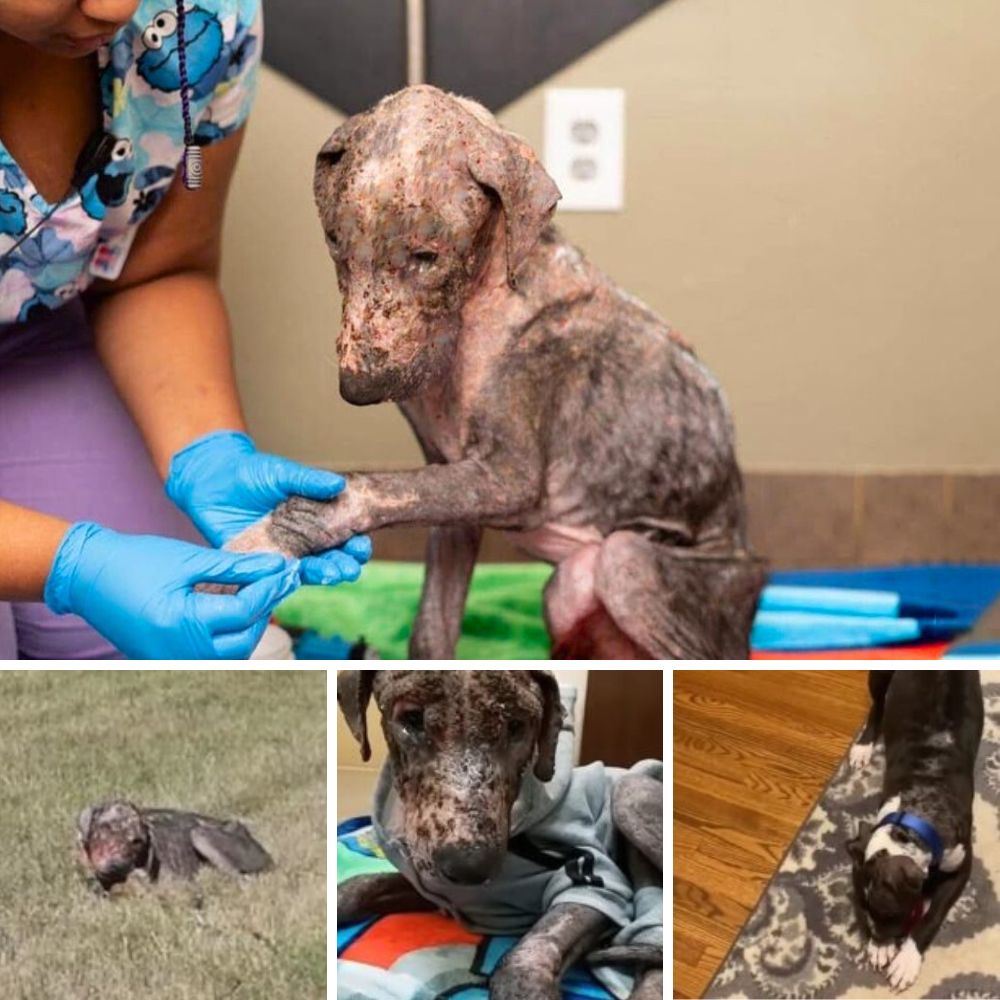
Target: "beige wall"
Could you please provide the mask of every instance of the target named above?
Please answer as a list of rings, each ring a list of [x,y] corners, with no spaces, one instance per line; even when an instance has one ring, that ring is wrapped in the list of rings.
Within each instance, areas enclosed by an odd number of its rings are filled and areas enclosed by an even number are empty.
[[[368,712],[368,731],[373,757],[366,763],[361,760],[359,748],[348,728],[341,713],[337,711],[337,816],[338,822],[355,815],[365,814],[369,811],[376,778],[387,753],[377,708],[372,702]],[[582,735],[583,716],[587,685],[587,670],[555,670],[560,684],[576,687],[578,693],[575,713],[577,756]]]
[[[673,0],[547,81],[558,86],[623,86],[627,89],[626,210],[619,214],[561,214],[558,221],[595,261],[684,332],[722,379],[734,409],[743,464],[753,470],[1000,470],[1000,326],[997,288],[1000,262],[1000,5],[990,0]],[[312,209],[310,180],[314,151],[339,119],[334,112],[272,72],[265,71],[228,219],[225,283],[236,324],[239,373],[251,419],[261,443],[303,459],[347,467],[412,465],[421,461],[403,421],[390,407],[352,409],[337,399],[333,349],[339,307],[333,274]],[[500,119],[541,148],[543,89],[539,87],[503,111]]]

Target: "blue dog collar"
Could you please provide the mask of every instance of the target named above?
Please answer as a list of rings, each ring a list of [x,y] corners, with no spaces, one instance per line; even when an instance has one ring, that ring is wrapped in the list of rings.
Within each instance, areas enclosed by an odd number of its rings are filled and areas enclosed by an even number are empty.
[[[898,826],[912,831],[926,844],[931,853],[931,868],[937,868],[940,864],[943,854],[943,846],[940,838],[933,826],[919,816],[902,811],[897,811],[887,815],[877,824],[876,828],[886,825]]]

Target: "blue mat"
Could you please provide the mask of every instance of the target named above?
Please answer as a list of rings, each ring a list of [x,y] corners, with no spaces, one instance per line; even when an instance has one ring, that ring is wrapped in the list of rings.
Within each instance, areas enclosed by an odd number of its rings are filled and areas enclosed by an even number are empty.
[[[927,564],[886,568],[843,569],[784,571],[771,573],[768,582],[783,585],[857,588],[897,592],[901,599],[899,617],[915,618],[919,621],[921,641],[946,640],[972,627],[983,612],[1000,594],[1000,565]]]
[[[978,643],[962,643],[947,650],[942,659],[952,660],[961,659],[980,659],[993,661],[1000,660],[1000,642],[992,641],[985,641]]]
[[[787,651],[802,650],[868,648],[898,643],[919,641],[921,637],[920,623],[913,617],[902,618],[789,611],[758,611],[753,622],[750,639],[752,649],[756,651]]]

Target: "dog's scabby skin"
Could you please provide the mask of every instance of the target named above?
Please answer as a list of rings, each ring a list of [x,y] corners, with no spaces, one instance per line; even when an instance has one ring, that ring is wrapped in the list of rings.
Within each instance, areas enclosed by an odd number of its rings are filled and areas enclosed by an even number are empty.
[[[242,823],[216,819],[195,813],[171,809],[144,809],[122,799],[83,809],[77,820],[77,839],[80,861],[102,889],[107,891],[136,873],[154,881],[163,876],[192,879],[202,865],[207,864],[232,875],[260,873],[273,867],[273,860]]]
[[[523,774],[530,766],[543,782],[552,776],[556,741],[564,718],[556,681],[548,671],[366,671],[342,672],[338,680],[338,701],[366,759],[369,755],[364,709],[372,695],[378,705],[405,821],[404,839],[416,870],[464,883],[486,881],[499,865],[507,848],[511,807],[519,792]]]
[[[893,989],[906,989],[918,978],[923,954],[968,880],[971,864],[973,780],[975,760],[983,729],[983,703],[978,671],[871,671],[868,679],[873,705],[866,726],[850,756],[852,767],[866,766],[880,730],[885,736],[886,760],[882,802],[876,822],[899,810],[922,818],[934,827],[942,841],[943,853],[939,867],[932,868],[930,848],[912,830],[893,825],[874,827],[864,822],[848,847],[852,859],[855,902],[859,922],[869,937],[867,959],[874,968],[884,969]]]
[[[390,756],[378,783],[391,782],[395,815],[401,814],[403,853],[390,851],[396,835],[383,839],[376,792],[375,825],[387,855],[408,872],[413,885],[400,872],[356,877],[338,886],[338,924],[355,922],[373,915],[441,907],[466,922],[452,901],[472,893],[480,900],[491,889],[506,901],[515,890],[505,877],[515,849],[509,835],[519,830],[515,817],[524,815],[518,795],[523,786],[538,791],[543,804],[562,801],[550,790],[558,784],[572,748],[563,741],[556,773],[556,746],[565,720],[558,687],[551,671],[508,670],[378,671],[341,671],[338,677],[338,702],[365,760],[371,756],[364,710],[373,696],[379,707]],[[560,978],[570,963],[584,955],[595,964],[621,964],[636,971],[632,1000],[651,1000],[662,995],[662,949],[643,939],[595,951],[616,927],[601,908],[588,905],[570,894],[549,903],[518,901],[516,934],[530,928],[490,978],[490,1000],[558,1000]],[[662,783],[646,774],[632,773],[619,777],[611,796],[611,811],[632,888],[662,887]],[[600,859],[591,858],[594,868],[610,878]]]
[[[77,819],[77,838],[81,861],[105,890],[126,879],[133,871],[146,868],[150,849],[149,829],[138,809],[130,803],[117,801],[84,810]]]
[[[618,288],[548,224],[559,193],[530,148],[474,103],[429,87],[413,87],[383,99],[376,107],[345,122],[321,149],[315,175],[316,200],[343,296],[343,321],[338,346],[342,395],[353,403],[397,400],[431,463],[418,471],[350,474],[346,491],[330,504],[294,498],[228,545],[236,550],[275,550],[297,557],[340,544],[353,534],[399,524],[432,525],[427,578],[410,648],[414,657],[452,658],[483,526],[504,529],[527,552],[557,567],[544,595],[546,619],[557,655],[568,657],[746,657],[750,624],[764,574],[747,547],[743,490],[728,410],[718,383],[684,343],[646,307]]]

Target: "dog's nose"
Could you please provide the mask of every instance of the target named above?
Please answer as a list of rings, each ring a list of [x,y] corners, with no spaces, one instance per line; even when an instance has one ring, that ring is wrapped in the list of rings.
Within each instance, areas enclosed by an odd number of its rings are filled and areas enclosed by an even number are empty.
[[[463,845],[445,845],[434,852],[434,863],[439,872],[449,881],[459,884],[477,885],[486,882],[494,873],[497,857],[495,851],[487,847]]]
[[[384,401],[385,397],[383,387],[379,384],[367,373],[351,370],[342,366],[339,375],[339,383],[341,395],[344,400],[354,405],[367,405]]]
[[[116,859],[102,863],[95,868],[95,875],[98,881],[106,888],[126,880],[133,869],[133,865],[126,861]]]

